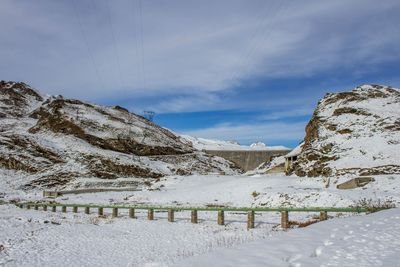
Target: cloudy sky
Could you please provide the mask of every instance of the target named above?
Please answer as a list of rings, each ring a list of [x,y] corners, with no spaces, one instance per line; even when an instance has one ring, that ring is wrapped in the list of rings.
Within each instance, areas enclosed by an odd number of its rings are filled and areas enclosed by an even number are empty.
[[[281,144],[293,147],[303,138],[305,126],[319,99],[328,92],[344,91],[365,83],[385,84],[400,87],[400,0],[334,0],[328,1],[208,0],[125,0],[0,0],[0,79],[26,82],[46,94],[60,94],[70,98],[77,98],[105,105],[120,105],[140,114],[144,110],[156,111],[155,122],[175,131],[200,137],[233,140],[246,144],[261,140],[271,145]]]

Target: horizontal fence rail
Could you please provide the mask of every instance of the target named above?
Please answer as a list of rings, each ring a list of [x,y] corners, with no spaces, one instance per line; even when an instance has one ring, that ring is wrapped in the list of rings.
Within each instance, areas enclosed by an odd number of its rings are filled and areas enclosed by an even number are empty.
[[[148,220],[154,220],[154,211],[164,211],[168,212],[168,222],[174,222],[174,212],[185,211],[191,211],[191,223],[198,223],[198,211],[211,212],[217,212],[218,216],[217,221],[219,225],[224,225],[224,212],[247,212],[247,228],[249,229],[254,228],[255,212],[281,212],[281,226],[284,230],[290,227],[289,212],[319,212],[319,221],[328,220],[327,212],[344,213],[366,213],[371,211],[369,209],[360,207],[346,207],[342,208],[338,207],[318,207],[300,208],[278,207],[206,207],[183,207],[177,206],[125,205],[111,205],[89,204],[48,203],[43,202],[39,203],[31,202],[12,203],[21,208],[33,209],[38,210],[41,208],[45,211],[49,209],[54,212],[57,212],[57,207],[61,207],[61,212],[67,212],[67,208],[72,208],[72,212],[77,213],[79,208],[84,208],[85,214],[90,214],[90,209],[97,209],[98,216],[104,216],[104,209],[112,209],[112,217],[118,217],[118,211],[121,209],[128,209],[130,218],[135,218],[135,210],[147,210],[147,216]]]
[[[147,205],[143,206],[133,205],[111,205],[89,204],[80,204],[58,203],[47,203],[23,202],[19,202],[14,205],[28,205],[35,206],[33,205],[44,206],[42,205],[51,206],[81,207],[98,208],[100,207],[105,208],[110,208],[127,209],[132,208],[140,210],[146,210],[150,209],[167,211],[171,209],[178,211],[189,211],[193,210],[204,211],[232,211],[245,212],[249,211],[262,212],[279,212],[283,211],[294,212],[317,212],[321,211],[332,212],[344,212],[361,213],[368,212],[370,209],[359,207],[312,207],[308,208],[274,207],[222,207],[191,207],[169,206],[155,206]]]

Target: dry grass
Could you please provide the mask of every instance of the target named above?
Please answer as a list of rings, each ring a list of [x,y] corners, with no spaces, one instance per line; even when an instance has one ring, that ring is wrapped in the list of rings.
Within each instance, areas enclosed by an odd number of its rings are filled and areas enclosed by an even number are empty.
[[[395,208],[396,207],[395,203],[391,200],[385,199],[386,200],[377,199],[373,200],[373,199],[362,198],[364,199],[361,199],[356,203],[356,207],[359,207],[368,209],[368,212],[372,213],[375,212],[385,209]]]
[[[314,219],[310,219],[306,221],[301,222],[299,221],[289,221],[289,227],[298,226],[296,227],[301,228],[306,227],[319,221],[320,220],[317,220],[313,218]]]
[[[258,197],[258,196],[261,194],[256,191],[253,191],[251,194],[254,199]]]
[[[99,217],[90,217],[89,220],[90,223],[95,225],[99,225],[100,219]]]

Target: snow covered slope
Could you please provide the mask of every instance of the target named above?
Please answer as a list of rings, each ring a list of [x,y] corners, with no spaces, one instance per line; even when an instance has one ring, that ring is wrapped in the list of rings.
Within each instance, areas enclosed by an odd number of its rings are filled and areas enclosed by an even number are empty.
[[[400,89],[377,85],[363,85],[349,92],[328,94],[319,102],[311,120],[306,128],[305,144],[293,171],[300,176],[326,176],[348,174],[366,175],[392,173],[400,173]]]
[[[26,186],[61,187],[71,185],[75,187],[81,187],[101,185],[117,186],[138,185],[143,179],[121,181],[116,178],[158,178],[165,175],[176,174],[185,175],[193,173],[237,173],[231,167],[230,163],[220,158],[210,156],[195,150],[188,142],[182,142],[181,138],[138,115],[133,114],[120,107],[105,107],[76,100],[65,99],[61,96],[51,97],[45,97],[24,83],[6,82],[0,81],[0,176],[5,169],[20,172],[20,176],[26,177]],[[89,180],[81,178],[98,178]]]

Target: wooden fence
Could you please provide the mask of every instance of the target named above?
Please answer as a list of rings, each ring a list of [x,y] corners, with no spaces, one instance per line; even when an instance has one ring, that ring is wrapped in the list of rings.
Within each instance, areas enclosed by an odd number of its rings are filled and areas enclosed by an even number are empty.
[[[116,205],[77,204],[57,203],[45,203],[22,202],[14,204],[21,208],[40,210],[39,208],[46,212],[49,208],[53,212],[57,212],[57,207],[61,207],[62,212],[67,212],[67,208],[72,208],[72,212],[77,213],[79,208],[84,210],[85,214],[90,214],[91,209],[96,209],[99,216],[104,216],[104,209],[110,209],[112,212],[112,217],[118,217],[118,213],[120,209],[127,209],[130,218],[135,218],[135,210],[147,210],[147,216],[148,220],[154,220],[154,211],[168,211],[168,222],[174,222],[174,213],[178,211],[191,211],[191,223],[198,223],[198,211],[212,211],[217,212],[217,222],[220,226],[225,224],[225,212],[247,212],[247,228],[251,229],[255,227],[255,213],[268,212],[281,212],[281,227],[285,229],[289,228],[289,212],[318,212],[320,221],[327,220],[328,216],[328,212],[353,213],[358,213],[369,212],[369,209],[357,207],[353,208],[316,207],[308,208],[277,208],[257,207],[253,208],[219,207],[185,207],[149,206]]]

